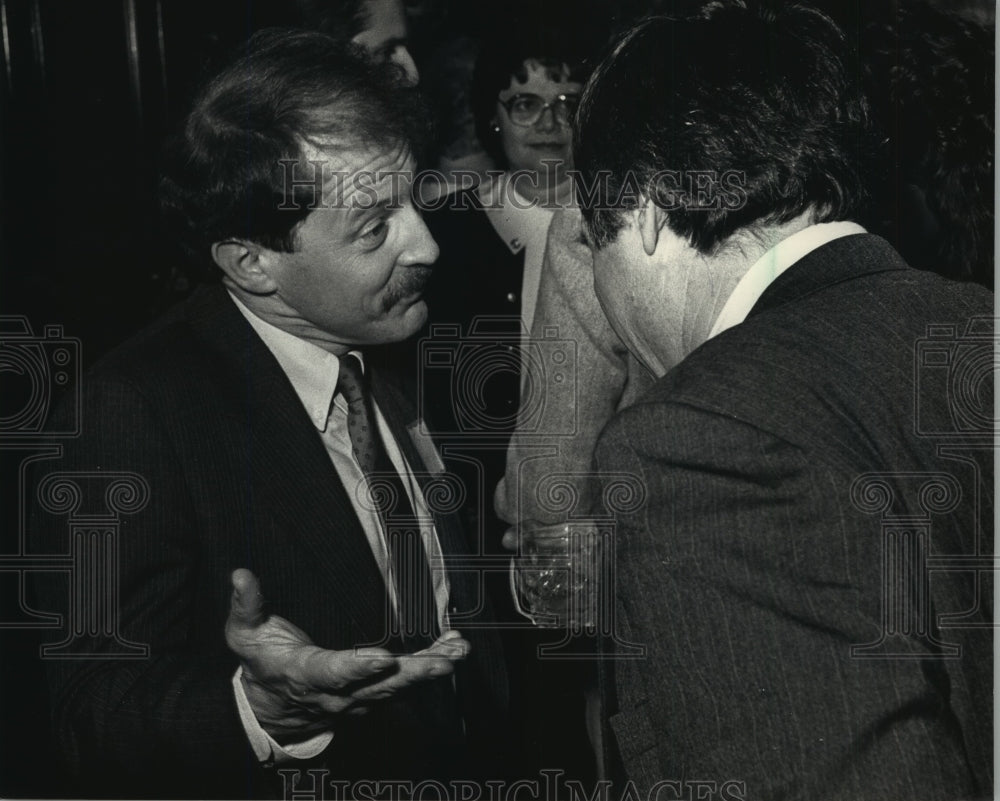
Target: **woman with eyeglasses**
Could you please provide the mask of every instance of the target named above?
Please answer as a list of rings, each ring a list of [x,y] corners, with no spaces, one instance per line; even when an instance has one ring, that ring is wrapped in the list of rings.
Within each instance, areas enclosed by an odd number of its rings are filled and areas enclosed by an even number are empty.
[[[491,438],[490,452],[480,455],[488,494],[503,476],[505,438],[509,436],[516,420],[522,365],[520,347],[530,331],[549,226],[556,211],[573,203],[572,160],[572,122],[586,76],[582,48],[564,28],[518,24],[512,20],[482,45],[473,75],[471,101],[477,135],[497,167],[484,177],[460,176],[459,189],[426,209],[425,218],[441,252],[425,291],[429,319],[425,333],[435,354],[450,340],[458,343],[450,367],[418,357],[424,415],[431,429],[443,434],[456,433],[477,440],[482,433]],[[502,525],[492,512],[492,498],[485,497],[481,506],[486,512],[470,521],[499,554]]]
[[[525,345],[531,325],[549,226],[556,211],[572,203],[572,123],[585,78],[583,51],[570,30],[509,22],[505,29],[483,44],[474,70],[471,98],[477,136],[497,167],[475,186],[470,173],[455,192],[426,210],[425,219],[441,250],[425,292],[430,317],[416,356],[422,417],[442,445],[446,468],[463,479],[466,491],[465,522],[470,538],[500,565],[510,557],[501,542],[506,525],[493,511],[493,491],[504,474],[506,445],[517,419],[521,379],[540,387],[543,376],[535,372],[553,367],[552,358],[573,356]],[[591,779],[594,764],[584,728],[582,695],[558,665],[538,666],[536,632],[504,631],[513,660],[508,669],[519,686],[526,775],[545,767],[560,767],[570,778]],[[486,584],[499,618],[530,624],[515,613],[504,571],[483,572]]]
[[[495,162],[507,170],[504,178],[494,177],[496,184],[505,184],[522,199],[546,208],[565,205],[572,200],[572,184],[568,171],[572,168],[571,127],[582,89],[580,68],[557,56],[535,55],[513,63],[510,58],[500,59],[487,49],[478,61],[473,94],[478,135]],[[487,186],[495,191],[498,186]]]
[[[582,46],[565,28],[510,23],[482,44],[472,80],[471,102],[476,134],[495,167],[473,186],[472,176],[467,174],[456,191],[427,214],[428,224],[442,251],[428,297],[432,321],[471,322],[476,315],[502,316],[530,331],[548,227],[556,210],[574,203],[572,171],[572,122],[586,76]]]

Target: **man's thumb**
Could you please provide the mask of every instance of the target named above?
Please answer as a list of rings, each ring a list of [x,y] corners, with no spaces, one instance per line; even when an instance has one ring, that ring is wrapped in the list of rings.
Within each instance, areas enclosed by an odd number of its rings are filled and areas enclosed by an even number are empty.
[[[233,589],[231,597],[230,618],[230,623],[249,627],[254,627],[262,623],[267,618],[263,612],[263,599],[260,589],[259,579],[248,569],[240,568],[233,571],[231,578]]]

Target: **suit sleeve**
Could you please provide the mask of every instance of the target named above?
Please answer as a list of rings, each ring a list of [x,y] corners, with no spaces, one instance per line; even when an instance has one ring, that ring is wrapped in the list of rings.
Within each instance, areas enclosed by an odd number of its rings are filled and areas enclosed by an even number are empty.
[[[71,474],[84,489],[82,504],[101,502],[92,492],[109,476],[124,472],[135,474],[149,486],[149,501],[139,512],[121,515],[117,541],[117,562],[108,569],[113,581],[94,592],[71,592],[71,581],[86,583],[98,567],[89,563],[75,575],[52,572],[38,574],[36,592],[40,608],[64,615],[64,633],[75,625],[82,629],[61,655],[45,657],[57,741],[80,790],[136,796],[165,795],[212,797],[218,787],[233,787],[233,772],[246,777],[242,785],[253,794],[249,765],[252,761],[237,712],[230,679],[237,665],[224,646],[224,615],[209,599],[195,597],[205,533],[197,531],[183,477],[184,472],[163,429],[140,392],[124,380],[95,378],[84,385],[81,412],[83,434],[66,443],[64,459],[47,463],[35,476],[40,482],[53,473]],[[42,508],[36,499],[30,522],[33,547],[37,553],[64,554],[72,548],[66,517]],[[117,636],[98,636],[82,622],[101,617]],[[121,647],[117,640],[148,647],[145,657]]]
[[[531,338],[546,349],[547,329],[556,329],[558,342],[570,344],[573,357],[569,382],[561,372],[552,370],[523,382],[516,430],[509,445],[505,477],[496,494],[497,513],[510,523],[528,519],[549,523],[563,522],[569,512],[586,514],[592,505],[595,486],[592,475],[593,450],[599,434],[625,397],[632,398],[651,381],[644,371],[632,360],[607,321],[593,288],[593,267],[589,248],[580,240],[582,218],[578,210],[559,211],[550,226]],[[546,477],[555,474],[571,474],[578,499],[576,508],[554,512],[539,501],[537,491]],[[558,452],[539,458],[539,446]],[[536,365],[547,362],[543,353]]]
[[[659,781],[683,779],[727,783],[734,797],[882,798],[971,796],[962,739],[948,705],[948,687],[925,659],[852,659],[851,646],[879,640],[882,593],[880,528],[877,517],[860,515],[849,502],[853,476],[826,466],[815,454],[731,416],[671,402],[630,407],[609,426],[596,450],[600,468],[639,475],[647,492],[644,506],[618,516],[615,555],[618,636],[648,648],[646,660],[615,663],[618,709],[611,721],[629,777],[649,787]]]

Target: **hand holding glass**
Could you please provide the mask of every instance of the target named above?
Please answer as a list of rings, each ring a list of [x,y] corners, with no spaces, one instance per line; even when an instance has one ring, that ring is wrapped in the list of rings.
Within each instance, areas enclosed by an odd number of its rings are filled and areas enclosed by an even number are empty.
[[[578,630],[596,625],[598,598],[597,577],[599,573],[599,532],[596,525],[587,520],[556,525],[544,526],[523,524],[520,528],[521,555],[512,561],[510,577],[512,594],[518,611],[539,627],[548,628],[571,627]]]

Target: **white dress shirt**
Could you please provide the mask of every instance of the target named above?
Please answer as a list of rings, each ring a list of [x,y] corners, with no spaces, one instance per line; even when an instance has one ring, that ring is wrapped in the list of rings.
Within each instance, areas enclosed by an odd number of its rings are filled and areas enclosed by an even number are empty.
[[[377,564],[385,580],[390,603],[397,610],[396,583],[393,579],[386,536],[378,513],[370,502],[366,502],[365,477],[354,456],[347,425],[347,402],[336,391],[340,364],[337,356],[313,344],[271,325],[255,315],[231,293],[235,304],[275,357],[292,385],[317,431],[361,523]],[[254,752],[259,760],[280,762],[314,757],[327,747],[334,735],[331,731],[323,733],[301,743],[281,746],[262,729],[252,711],[241,682],[242,668],[233,676],[233,685],[240,716]],[[373,399],[376,422],[388,456],[399,475],[417,518],[429,521],[433,520],[417,481],[376,403]],[[421,533],[431,571],[440,629],[446,632],[449,589],[441,548],[433,525],[421,526]],[[363,364],[361,353],[353,352]]]
[[[854,222],[841,221],[811,225],[779,242],[756,261],[739,282],[725,304],[710,333],[709,339],[744,321],[765,290],[785,271],[812,251],[829,242],[842,237],[866,233],[866,229]]]

